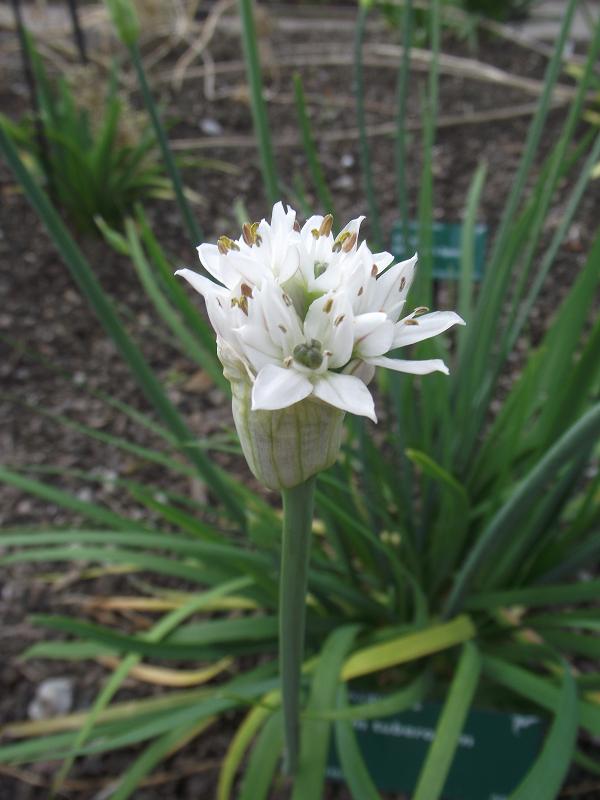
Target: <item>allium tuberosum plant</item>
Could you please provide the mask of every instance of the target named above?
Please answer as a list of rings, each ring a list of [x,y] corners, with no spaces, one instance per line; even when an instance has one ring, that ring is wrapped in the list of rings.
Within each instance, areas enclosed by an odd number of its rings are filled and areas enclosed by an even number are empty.
[[[297,769],[299,725],[298,702],[304,634],[304,616],[315,476],[335,462],[341,445],[342,423],[346,411],[376,421],[373,397],[367,387],[378,365],[406,373],[421,374],[448,370],[441,359],[409,360],[387,357],[391,351],[434,336],[463,321],[455,312],[433,312],[421,307],[402,317],[417,258],[395,264],[391,253],[372,253],[366,242],[357,240],[362,217],[353,220],[334,237],[332,215],[310,217],[301,229],[294,210],[279,202],[274,206],[271,222],[245,223],[237,241],[222,235],[216,244],[199,245],[199,259],[218,284],[187,268],[179,271],[205,299],[209,317],[217,335],[217,352],[232,387],[234,420],[246,459],[255,476],[266,486],[283,492],[284,513],[280,591],[280,658],[286,739],[287,771],[293,774]]]
[[[473,286],[473,233],[485,184],[485,166],[476,170],[465,204],[457,310],[468,323],[451,352],[442,337],[415,343],[411,358],[448,362],[451,375],[417,376],[381,369],[374,380],[382,424],[376,429],[362,416],[347,414],[345,438],[337,462],[317,477],[306,609],[306,655],[302,669],[301,755],[292,800],[313,800],[323,795],[328,753],[333,740],[349,790],[356,800],[380,797],[354,734],[352,721],[386,717],[434,697],[445,703],[415,789],[414,800],[439,800],[472,704],[544,714],[548,727],[538,758],[508,794],[519,800],[555,800],[574,760],[593,773],[600,768],[588,743],[600,735],[598,613],[599,582],[593,571],[600,556],[598,442],[600,431],[600,320],[590,314],[600,281],[600,234],[591,229],[586,253],[574,254],[562,246],[579,213],[600,155],[600,136],[578,133],[600,51],[600,27],[594,34],[574,97],[544,160],[540,152],[576,4],[569,0],[539,102],[488,254],[481,288]],[[76,760],[127,747],[132,762],[115,780],[112,800],[130,798],[158,764],[234,710],[246,712],[223,758],[217,800],[266,800],[277,781],[283,729],[277,654],[282,522],[276,509],[221,467],[216,452],[232,448],[232,438],[195,436],[123,323],[114,301],[101,287],[90,264],[0,126],[0,148],[24,192],[42,219],[79,287],[119,349],[148,400],[144,412],[107,396],[103,401],[158,438],[147,448],[39,407],[30,410],[151,466],[161,478],[118,475],[115,485],[129,503],[115,508],[81,498],[64,485],[64,467],[7,465],[0,468],[1,481],[79,515],[68,528],[3,530],[1,566],[37,562],[45,576],[49,562],[83,566],[82,576],[118,569],[131,596],[109,598],[113,609],[165,609],[147,630],[99,620],[87,606],[76,614],[37,615],[35,623],[70,639],[42,639],[24,653],[25,658],[97,660],[111,669],[92,706],[56,719],[3,725],[0,761],[12,770],[28,763],[62,761],[58,784]],[[260,336],[263,360],[235,335],[241,409],[271,420],[318,402],[341,418],[343,410],[315,398],[326,372],[347,378],[324,351],[339,352],[321,332],[282,344],[267,331],[268,312]],[[130,258],[180,353],[223,385],[212,332],[188,297],[141,208],[112,242]],[[433,305],[430,238],[435,188],[433,171],[441,3],[431,3],[432,53],[419,199],[419,270],[409,303]],[[574,275],[571,287],[519,371],[509,359],[559,255]],[[240,0],[257,131],[268,197],[281,197],[269,136],[248,0]],[[291,406],[251,412],[252,386],[262,367],[279,370],[310,394]],[[263,267],[250,275],[221,273],[210,292],[230,298],[226,312],[250,326],[252,305],[261,296]],[[356,42],[357,121],[362,133],[361,161],[373,231],[380,230],[365,120],[361,54],[367,7],[361,7]],[[406,24],[405,57],[399,65],[397,163],[400,220],[408,227],[406,117],[410,38]],[[145,81],[135,25],[123,25],[123,33],[164,154],[169,147]],[[260,252],[252,225],[234,248],[224,239],[214,269]],[[115,697],[126,679],[160,682],[165,691],[132,701]],[[382,698],[351,706],[347,687],[358,678],[387,691]],[[304,530],[310,526],[310,486],[285,511]],[[323,217],[304,239],[331,254],[335,241]],[[192,243],[203,240],[181,190],[175,193]],[[182,480],[200,481],[207,490],[207,502],[175,489]],[[300,328],[302,335],[318,270],[308,274]],[[368,379],[369,359],[388,358],[380,341],[354,377]],[[67,475],[88,487],[100,480],[94,471]],[[406,336],[423,331],[425,312],[406,327]],[[395,332],[408,310],[386,313]],[[352,314],[380,314],[379,308],[353,307]],[[281,399],[283,390],[272,386],[266,397]],[[499,377],[513,380],[498,394]],[[405,3],[403,19],[410,22],[411,2]],[[181,185],[176,169],[169,169],[174,186]],[[255,461],[263,471],[270,457]],[[290,591],[296,613],[304,613]],[[163,585],[176,579],[177,592]]]

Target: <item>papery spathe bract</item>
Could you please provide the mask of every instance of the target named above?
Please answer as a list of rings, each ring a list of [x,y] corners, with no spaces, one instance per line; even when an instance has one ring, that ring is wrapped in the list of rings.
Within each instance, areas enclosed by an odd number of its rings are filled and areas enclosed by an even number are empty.
[[[276,490],[292,488],[331,466],[337,458],[341,444],[344,416],[344,412],[330,405],[309,398],[278,410],[252,410],[251,400],[252,388],[248,381],[232,381],[232,408],[235,425],[245,458],[253,474],[264,486]]]
[[[215,245],[203,244],[198,249],[202,264],[218,284],[188,269],[178,270],[205,298],[209,317],[217,335],[218,353],[234,389],[234,417],[251,468],[269,486],[278,478],[267,478],[255,455],[273,445],[260,437],[276,435],[262,414],[254,426],[251,414],[295,409],[294,414],[280,416],[279,429],[292,431],[300,418],[303,438],[313,441],[315,471],[331,460],[332,440],[322,428],[326,414],[314,411],[321,405],[329,408],[336,425],[340,424],[339,412],[349,412],[376,420],[372,395],[367,387],[377,366],[417,374],[448,370],[441,359],[411,360],[389,358],[388,352],[436,335],[463,321],[455,312],[429,312],[420,308],[401,318],[418,257],[390,266],[394,259],[388,252],[373,254],[365,241],[359,244],[358,237],[362,216],[352,221],[334,237],[332,216],[313,216],[300,229],[294,211],[276,203],[270,222],[246,223],[238,240],[221,237]],[[288,470],[285,460],[293,457],[288,444],[274,461],[273,474]],[[298,469],[298,483],[308,477],[306,468]],[[317,452],[319,439],[323,441],[322,453]]]

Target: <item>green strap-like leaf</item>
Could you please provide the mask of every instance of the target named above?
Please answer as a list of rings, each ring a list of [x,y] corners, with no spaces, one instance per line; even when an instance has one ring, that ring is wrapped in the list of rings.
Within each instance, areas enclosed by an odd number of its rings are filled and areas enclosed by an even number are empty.
[[[113,529],[122,530],[131,528],[131,520],[97,504],[80,499],[69,493],[11,470],[0,465],[0,481],[61,507],[71,510],[100,525],[105,525]],[[147,526],[139,523],[138,527],[142,530],[150,530]]]
[[[441,796],[456,750],[469,708],[478,683],[481,667],[481,660],[478,649],[473,643],[467,642],[463,648],[456,672],[436,728],[434,740],[429,748],[425,762],[420,774],[414,796],[414,800],[438,800]]]
[[[185,626],[161,643],[151,642],[141,636],[132,636],[117,632],[99,625],[56,615],[31,615],[32,622],[54,630],[72,634],[102,644],[120,653],[135,653],[145,656],[170,660],[210,658],[216,654],[220,657],[228,652],[251,652],[259,650],[267,651],[274,649],[277,629],[277,620],[273,617],[264,617],[216,620]]]
[[[580,452],[581,448],[600,435],[600,403],[597,403],[554,444],[531,471],[519,484],[512,494],[481,533],[459,573],[446,603],[446,614],[454,614],[464,603],[466,594],[482,563],[491,556],[505,539],[513,534],[520,521],[530,510],[531,499],[543,490],[548,481],[552,479],[560,468]]]
[[[66,562],[91,561],[110,564],[111,563],[131,565],[135,569],[147,569],[157,573],[182,578],[196,584],[203,584],[210,583],[212,578],[212,570],[202,569],[200,564],[194,565],[177,561],[158,555],[112,547],[79,547],[75,548],[71,545],[63,548],[43,548],[18,552],[0,559],[0,565],[8,565],[18,563],[45,561],[62,561]]]
[[[490,679],[545,708],[550,711],[554,712],[560,701],[560,688],[551,681],[533,674],[529,671],[511,664],[504,660],[486,655],[483,660],[484,672]],[[580,724],[595,736],[600,736],[600,706],[580,699],[578,703],[578,711]]]
[[[292,794],[292,800],[313,800],[322,796],[332,723],[326,720],[306,718],[302,725],[299,769]],[[358,630],[357,626],[346,626],[333,632],[325,643],[318,660],[311,683],[310,695],[307,707],[308,711],[317,711],[324,707],[330,707],[335,704],[342,665],[345,657],[351,647]]]
[[[114,303],[103,290],[92,268],[71,236],[46,195],[35,182],[22,162],[8,134],[0,124],[0,148],[15,176],[21,185],[29,201],[44,223],[79,288],[98,316],[105,329],[111,337],[149,400],[180,443],[188,458],[194,465],[210,487],[241,525],[245,528],[245,515],[234,494],[228,490],[221,473],[204,453],[197,449],[185,447],[185,442],[191,442],[193,438],[187,426],[165,393],[158,379],[147,363],[137,345],[128,334],[114,307]]]
[[[222,597],[247,587],[250,583],[249,579],[240,578],[193,597],[183,606],[174,610],[167,614],[147,633],[142,636],[150,642],[159,642],[172,632],[177,629],[186,618],[201,610],[214,599]],[[141,655],[129,653],[123,660],[107,681],[97,696],[92,707],[76,737],[73,747],[77,749],[87,741],[91,734],[99,715],[108,705],[133,667],[137,665],[141,659]],[[55,787],[59,787],[63,782],[71,768],[74,761],[74,755],[65,760],[54,782]],[[120,791],[125,791],[121,785]]]
[[[335,742],[343,773],[354,800],[381,800],[380,796],[370,775],[357,742],[352,723],[339,719],[335,724]],[[347,689],[343,685],[338,692],[338,710],[343,713],[352,709],[348,704]]]
[[[263,85],[259,53],[257,45],[258,41],[253,12],[253,6],[251,0],[239,0],[238,5],[240,18],[242,25],[242,37],[247,76],[250,89],[251,106],[255,133],[258,141],[263,183],[269,202],[273,204],[280,199],[280,192],[275,159],[271,138],[268,116],[263,93]]]
[[[475,629],[469,617],[463,615],[445,624],[435,625],[418,632],[404,635],[383,643],[366,647],[354,653],[345,663],[342,673],[342,679],[348,680],[382,670],[403,663],[410,662],[427,655],[444,650],[472,639],[475,634]]]
[[[578,721],[577,694],[575,681],[569,667],[565,665],[563,683],[556,708],[554,721],[545,741],[540,755],[521,783],[510,796],[510,800],[553,800],[557,797],[570,765],[576,744]]]
[[[398,713],[411,707],[423,699],[431,682],[429,673],[423,670],[413,682],[398,691],[371,702],[350,705],[346,703],[338,704],[337,708],[330,710],[319,710],[312,713],[306,712],[304,718],[312,717],[337,721],[347,721],[375,719]]]
[[[566,603],[573,603],[596,599],[600,594],[600,579],[583,583],[564,584],[553,586],[536,586],[503,590],[470,595],[465,604],[469,610],[492,609],[514,605],[537,606],[556,605]]]
[[[293,80],[297,115],[305,153],[315,188],[324,213],[331,213],[335,218],[335,210],[332,197],[327,184],[319,159],[309,117],[306,108],[306,104],[301,74],[296,72],[293,76]]]
[[[246,768],[238,800],[266,800],[275,771],[282,752],[283,731],[282,712],[279,710],[272,714],[267,721],[258,737]]]
[[[133,762],[123,775],[115,792],[111,796],[111,800],[128,800],[138,787],[142,779],[152,771],[156,765],[174,751],[179,749],[205,730],[212,722],[213,718],[209,718],[176,727],[154,740]]]

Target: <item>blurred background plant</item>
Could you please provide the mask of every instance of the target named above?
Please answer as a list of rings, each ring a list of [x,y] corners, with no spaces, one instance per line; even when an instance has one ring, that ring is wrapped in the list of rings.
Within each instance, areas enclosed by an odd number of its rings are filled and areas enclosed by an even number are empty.
[[[585,751],[586,736],[600,737],[597,661],[600,581],[592,571],[599,555],[600,320],[591,315],[600,276],[600,230],[596,230],[578,276],[555,312],[551,326],[507,388],[499,388],[516,344],[527,332],[528,319],[579,209],[600,155],[600,135],[580,128],[600,48],[600,30],[596,28],[558,138],[538,169],[533,168],[564,60],[564,50],[576,3],[568,5],[533,120],[486,262],[481,287],[475,288],[474,232],[487,171],[483,163],[474,174],[464,207],[456,304],[468,324],[454,348],[436,341],[416,345],[418,357],[442,357],[452,365],[450,378],[430,376],[426,386],[410,375],[377,376],[382,423],[374,433],[362,420],[352,420],[339,464],[319,478],[308,601],[308,648],[302,765],[293,800],[322,797],[330,741],[332,736],[353,798],[380,797],[356,743],[351,721],[400,712],[429,697],[442,700],[444,709],[415,790],[417,800],[440,798],[471,705],[545,712],[550,724],[539,756],[512,797],[555,799],[573,760],[597,774],[600,764]],[[245,714],[223,760],[217,797],[261,800],[276,783],[282,730],[275,662],[280,514],[270,503],[217,463],[216,454],[238,452],[232,436],[196,438],[123,324],[113,298],[105,292],[50,201],[19,156],[9,127],[0,127],[0,146],[20,185],[48,229],[72,275],[126,361],[155,413],[146,413],[106,395],[101,399],[153,434],[156,445],[144,447],[38,408],[33,411],[161,469],[155,482],[115,479],[141,513],[124,515],[57,487],[55,480],[68,474],[63,468],[0,469],[0,481],[79,514],[89,525],[3,531],[4,567],[24,562],[90,564],[129,573],[137,595],[89,599],[88,609],[107,602],[114,608],[165,612],[151,628],[132,632],[71,615],[35,615],[35,624],[71,637],[39,641],[23,657],[99,661],[112,671],[89,710],[44,721],[13,722],[0,730],[13,740],[0,745],[0,762],[11,765],[63,760],[55,785],[64,783],[76,758],[145,743],[113,787],[111,797],[124,800],[162,760],[236,710]],[[416,233],[410,233],[406,181],[406,101],[413,4],[404,5],[401,21],[405,56],[399,61],[395,142],[398,208],[406,236],[421,254],[412,305],[430,305],[438,287],[433,277],[434,151],[438,116],[441,3],[433,2],[428,21],[431,46],[427,96],[423,106],[422,164]],[[151,302],[180,349],[225,390],[210,331],[201,314],[172,276],[173,266],[139,205],[120,230],[103,219],[102,232],[113,247],[131,259]],[[266,198],[283,192],[269,130],[250,0],[240,0],[250,93]],[[356,28],[354,74],[362,172],[374,245],[388,240],[374,187],[373,158],[366,131],[362,53],[369,9],[361,7]],[[298,76],[295,99],[312,187],[325,211],[332,199]],[[383,675],[390,690],[382,700],[350,707],[345,684],[372,686]],[[112,702],[128,676],[169,688],[159,696]],[[157,114],[131,27],[120,30],[134,60],[148,109]],[[182,478],[201,482],[210,493],[201,500],[171,488]],[[555,200],[567,180],[570,188],[551,236],[545,235]],[[306,178],[294,187],[293,201],[310,208]],[[101,480],[94,471],[71,474],[85,485]],[[172,158],[165,136],[160,147]]]
[[[467,39],[474,48],[480,19],[505,22],[512,22],[527,16],[536,4],[536,0],[467,0],[441,0],[440,9],[447,32],[459,38]],[[431,29],[432,4],[427,0],[412,2],[414,30],[412,36],[414,44],[423,46],[428,40]],[[371,5],[379,10],[389,24],[400,31],[403,25],[403,14],[406,3],[402,0],[373,0]]]
[[[109,225],[117,225],[133,208],[135,203],[154,198],[171,198],[173,192],[160,158],[153,131],[148,127],[145,116],[131,106],[125,93],[118,90],[116,68],[107,80],[104,73],[92,64],[82,65],[70,71],[67,77],[50,78],[39,56],[30,45],[29,49],[36,88],[38,129],[34,111],[15,124],[2,114],[0,123],[7,128],[25,160],[57,204],[63,209],[74,226],[81,231],[95,230],[95,217],[103,218]]]

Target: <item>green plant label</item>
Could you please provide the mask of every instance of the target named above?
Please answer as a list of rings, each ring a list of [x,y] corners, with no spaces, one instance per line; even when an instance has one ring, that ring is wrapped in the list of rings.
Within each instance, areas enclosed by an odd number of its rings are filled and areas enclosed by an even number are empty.
[[[461,235],[462,223],[433,222],[433,277],[439,279],[458,279],[460,271]],[[392,230],[391,241],[391,251],[396,258],[402,260],[409,258],[418,250],[418,222],[409,222],[409,246],[405,243],[402,223],[396,222]],[[474,279],[479,280],[483,277],[483,271],[487,239],[487,225],[479,224],[474,227]]]
[[[545,732],[545,725],[542,719],[533,715],[473,709],[469,714],[460,737],[458,748],[444,790],[444,800],[506,800],[523,778],[539,753]],[[354,726],[357,741],[374,782],[383,791],[411,793],[414,789],[429,746],[435,735],[435,730],[442,704],[430,702],[421,704],[410,710],[381,719],[355,721]],[[343,780],[338,758],[333,747],[327,775],[334,780]],[[367,703],[379,698],[376,694],[351,693],[352,703]]]

